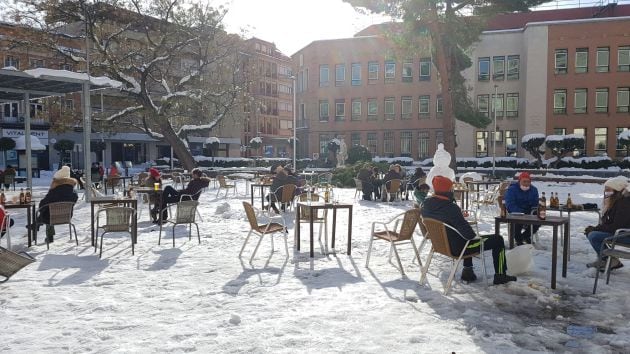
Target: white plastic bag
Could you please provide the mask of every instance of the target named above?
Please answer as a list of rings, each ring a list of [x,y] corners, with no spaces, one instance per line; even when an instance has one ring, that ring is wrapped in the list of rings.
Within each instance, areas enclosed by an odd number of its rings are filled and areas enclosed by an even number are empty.
[[[533,247],[527,244],[528,245],[522,245],[506,251],[507,267],[507,273],[511,275],[517,275],[529,272],[532,267],[533,263],[532,251]]]

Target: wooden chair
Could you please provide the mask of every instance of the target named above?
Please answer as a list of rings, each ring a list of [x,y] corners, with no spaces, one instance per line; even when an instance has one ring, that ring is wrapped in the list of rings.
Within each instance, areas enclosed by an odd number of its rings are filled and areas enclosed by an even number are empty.
[[[611,263],[612,257],[619,258],[630,259],[630,229],[618,229],[613,236],[606,238],[602,244],[602,247],[600,251],[600,255],[602,258],[606,258],[605,272],[606,278],[606,284],[609,284],[611,269]],[[596,292],[598,280],[601,269],[598,267],[593,289],[593,294],[597,293]],[[617,247],[622,247],[625,249],[620,249]]]
[[[98,230],[102,228],[103,232],[100,236],[100,249],[99,258],[102,258],[103,237],[106,233],[121,232],[129,233],[131,240],[132,255],[134,255],[134,247],[135,241],[133,237],[133,221],[136,216],[136,212],[133,208],[129,207],[115,205],[98,210],[97,215],[97,226],[96,224],[97,235],[96,239],[98,242]],[[101,215],[104,214],[105,222],[101,225]],[[94,247],[96,252],[97,243],[95,243]]]
[[[113,190],[114,190],[122,185],[121,181],[123,180],[117,176],[111,176],[106,179],[106,184],[105,188],[109,188]]]
[[[0,284],[5,282],[9,280],[13,275],[26,266],[34,262],[36,260],[27,253],[22,251],[17,253],[5,248],[0,246],[0,276],[4,278],[0,280]]]
[[[481,256],[484,276],[484,282],[487,278],[485,263],[485,259],[483,256],[483,242],[479,237],[472,240],[467,240],[455,229],[449,225],[435,219],[422,217],[422,222],[426,228],[427,232],[426,237],[432,242],[432,247],[428,255],[424,266],[422,269],[422,274],[420,280],[420,285],[424,284],[434,251],[446,257],[451,259],[451,271],[446,285],[444,289],[445,296],[450,289],[452,281],[462,259],[470,258],[476,256]],[[447,234],[447,228],[455,232],[460,237],[466,241],[465,245],[459,255],[453,253],[450,247]],[[473,254],[463,255],[471,241],[480,241],[480,246],[479,251]]]
[[[53,227],[56,225],[68,225],[69,229],[70,237],[70,241],[72,238],[72,232],[74,229],[76,244],[78,247],[78,238],[75,225],[72,222],[73,210],[75,203],[73,202],[54,202],[39,208],[37,214],[39,215],[43,209],[48,208],[49,213],[50,217],[50,222],[47,224]],[[47,249],[49,249],[49,240],[46,236],[46,241]],[[37,216],[35,220],[38,220]]]
[[[285,211],[290,208],[293,204],[293,200],[295,196],[295,192],[298,186],[291,184],[287,184],[280,187],[273,192],[269,194],[269,201],[278,203],[281,208],[281,210]],[[280,195],[280,198],[277,196]]]
[[[417,247],[413,238],[416,227],[420,221],[420,209],[413,208],[396,216],[387,222],[372,222],[371,234],[366,261],[366,268],[368,268],[369,264],[373,241],[376,239],[380,239],[390,243],[390,259],[392,249],[396,257],[400,272],[404,276],[404,269],[401,262],[396,244],[411,242],[416,257],[421,267],[422,265]],[[376,225],[381,225],[385,230],[376,230]]]
[[[356,199],[358,194],[359,197],[362,197],[363,185],[361,180],[357,178],[354,178],[355,188],[355,194],[354,198]]]
[[[387,181],[383,186],[383,190],[384,190],[381,197],[386,198],[385,201],[389,202],[393,200],[395,201],[397,199],[400,192],[400,187],[402,183],[402,180],[398,179],[394,179]]]
[[[231,188],[234,192],[234,195],[236,195],[236,184],[234,183],[230,183],[226,182],[225,176],[221,175],[217,175],[217,179],[219,183],[219,187],[217,191],[217,198],[219,195],[221,190],[224,189],[225,191],[225,197],[227,197],[228,192]]]
[[[196,227],[198,236],[198,241],[200,245],[200,234],[198,225],[196,221],[197,208],[200,203],[196,200],[184,200],[176,203],[176,211],[174,219],[168,219],[164,221],[174,224],[173,225],[172,233],[173,247],[175,247],[175,227],[181,224],[185,224],[189,225],[189,240],[191,240],[192,228],[193,223]],[[158,246],[161,242],[161,236],[163,225],[160,218],[160,226]]]
[[[137,179],[137,186],[144,186],[145,179],[146,180],[149,176],[149,174],[145,172],[140,172],[137,176],[136,181]]]
[[[282,223],[271,222],[275,217],[269,217],[269,222],[265,224],[259,224],[257,218],[255,209],[249,202],[242,202],[250,225],[250,229],[239,253],[239,258],[241,257],[247,243],[252,233],[257,234],[260,238],[250,258],[250,263],[252,262],[263,238],[266,235],[272,235],[276,233],[282,233],[285,241],[285,250],[288,258],[289,254],[287,236],[288,231],[284,223],[284,219],[281,217]],[[274,250],[273,237],[271,237],[272,253]]]
[[[319,225],[318,238],[321,243],[322,227],[324,232],[324,240],[325,250],[328,251],[328,232],[327,213],[327,209],[323,209],[325,210],[321,210],[321,215],[319,209],[313,216],[313,223],[318,223]],[[295,198],[302,202],[308,202],[309,200],[312,202],[318,202],[323,201],[323,197],[315,193],[302,193]],[[301,206],[300,209],[300,222],[310,223],[310,219],[311,215],[309,208]]]

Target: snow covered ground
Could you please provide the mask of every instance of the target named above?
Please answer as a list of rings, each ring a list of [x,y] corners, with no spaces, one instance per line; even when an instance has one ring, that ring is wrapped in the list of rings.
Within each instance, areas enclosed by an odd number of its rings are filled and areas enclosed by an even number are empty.
[[[1,352],[214,352],[522,352],[626,352],[630,346],[630,297],[630,264],[613,273],[610,286],[601,281],[597,295],[591,295],[595,271],[584,267],[595,255],[582,233],[584,227],[597,221],[596,213],[573,213],[571,227],[571,258],[566,279],[560,276],[561,256],[558,260],[558,289],[550,290],[551,228],[540,228],[540,244],[534,252],[534,269],[511,284],[486,287],[482,281],[466,285],[456,280],[448,297],[441,293],[448,274],[449,263],[438,258],[433,261],[427,285],[419,285],[419,269],[409,245],[399,247],[408,278],[404,278],[387,260],[388,246],[376,241],[369,269],[364,268],[371,221],[384,221],[408,208],[410,202],[389,204],[354,200],[354,189],[337,190],[341,201],[354,202],[352,256],[345,255],[345,211],[338,212],[337,255],[323,256],[318,242],[314,260],[308,257],[307,227],[303,225],[301,253],[293,250],[294,222],[288,219],[290,255],[285,254],[282,238],[275,236],[276,251],[272,254],[269,240],[264,240],[252,265],[248,261],[257,239],[254,235],[240,261],[237,254],[249,229],[241,203],[250,196],[218,197],[213,187],[202,195],[201,246],[194,237],[190,242],[183,226],[178,227],[175,249],[169,239],[157,246],[158,227],[150,223],[145,209],[139,224],[139,240],[133,257],[128,236],[106,236],[102,260],[94,253],[89,241],[90,207],[80,200],[74,216],[81,245],[69,241],[66,228],[58,228],[56,238],[48,252],[42,243],[27,250],[38,259],[0,287]],[[594,184],[536,184],[542,192],[559,192],[562,201],[569,191],[575,203],[600,203],[603,186]],[[12,230],[14,245],[21,249],[26,242],[23,216],[15,215],[16,224]],[[36,179],[35,199],[43,197],[50,178]],[[493,219],[485,214],[481,232],[493,232]],[[487,253],[488,271],[492,275],[491,254]],[[481,276],[480,262],[475,261],[476,273]],[[239,182],[239,192],[244,192],[244,182]],[[425,246],[423,261],[429,249]]]

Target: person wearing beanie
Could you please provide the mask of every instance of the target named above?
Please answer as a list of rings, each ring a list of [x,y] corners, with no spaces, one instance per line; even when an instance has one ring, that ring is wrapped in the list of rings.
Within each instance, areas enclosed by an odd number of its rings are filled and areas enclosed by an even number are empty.
[[[53,242],[54,230],[54,226],[48,225],[50,222],[50,215],[49,210],[46,206],[52,203],[59,202],[71,202],[76,203],[78,197],[74,189],[77,183],[76,179],[70,177],[70,168],[67,166],[62,166],[59,170],[54,173],[50,188],[46,195],[39,203],[39,211],[37,221],[37,227],[41,224],[47,224],[47,233],[48,243]]]
[[[530,214],[538,208],[539,196],[537,188],[531,184],[531,177],[529,173],[524,171],[519,174],[518,183],[512,183],[507,190],[504,197],[506,208],[508,213],[517,213]],[[536,225],[532,227],[528,225],[518,224],[514,224],[514,238],[518,246],[524,243],[531,244],[531,238],[532,234],[537,232],[540,226]]]
[[[630,218],[627,211],[630,210],[630,197],[625,193],[628,186],[628,180],[622,176],[618,176],[607,180],[604,184],[604,199],[602,207],[602,216],[598,225],[594,226],[588,226],[585,230],[588,239],[598,256],[597,260],[588,264],[587,267],[595,267],[603,271],[605,266],[606,260],[601,258],[600,254],[603,247],[606,247],[604,240],[608,237],[613,236],[616,230],[623,228],[630,228]],[[618,258],[613,257],[611,261],[611,269],[621,268],[623,265]]]
[[[154,184],[158,183],[161,190],[162,186],[161,173],[155,168],[150,168],[148,172],[149,172],[149,176],[144,180],[144,187],[154,188]],[[153,222],[156,223],[158,222],[158,211],[161,205],[159,200],[160,198],[154,193],[149,193],[149,203],[153,205],[150,212]]]
[[[425,200],[421,210],[421,214],[423,218],[432,218],[447,224],[457,230],[459,234],[448,227],[446,231],[449,243],[451,249],[454,254],[460,254],[466,245],[467,241],[475,239],[477,235],[469,223],[464,217],[460,208],[454,201],[452,189],[454,184],[449,178],[442,176],[434,176],[432,182],[434,192],[433,196]],[[516,277],[507,275],[507,266],[504,241],[502,237],[494,234],[489,235],[480,235],[482,241],[475,240],[468,243],[464,255],[478,252],[483,241],[484,250],[491,250],[492,252],[495,272],[494,277],[494,285],[503,284],[512,281],[516,281]],[[466,258],[464,261],[464,267],[461,276],[461,280],[468,282],[475,281],[477,278],[473,270],[472,258]]]

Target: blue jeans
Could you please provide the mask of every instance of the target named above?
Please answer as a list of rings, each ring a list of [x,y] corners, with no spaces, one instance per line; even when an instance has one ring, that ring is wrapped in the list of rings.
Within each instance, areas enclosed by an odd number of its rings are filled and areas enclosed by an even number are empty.
[[[588,239],[595,251],[596,251],[599,257],[601,249],[603,243],[606,238],[613,236],[613,234],[608,232],[600,231],[591,231],[587,236]]]

